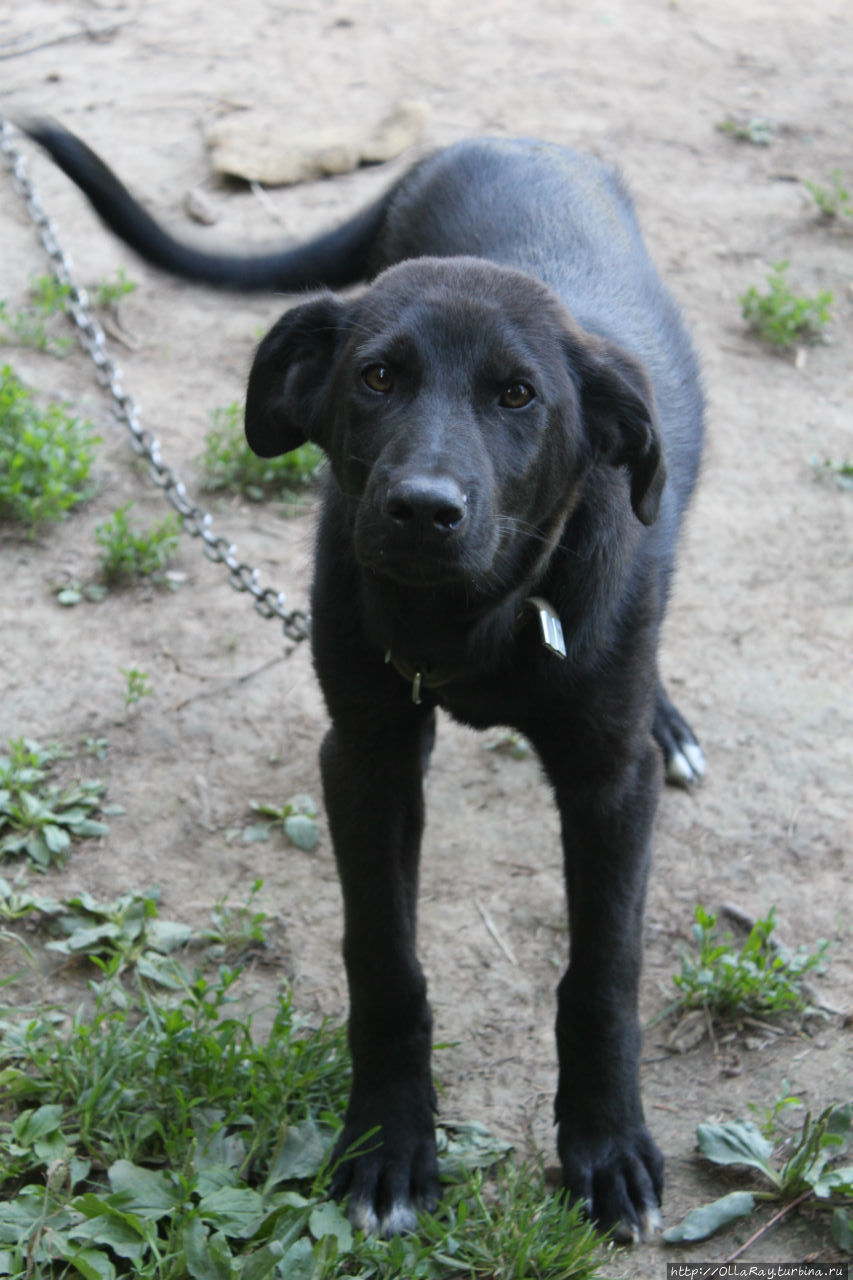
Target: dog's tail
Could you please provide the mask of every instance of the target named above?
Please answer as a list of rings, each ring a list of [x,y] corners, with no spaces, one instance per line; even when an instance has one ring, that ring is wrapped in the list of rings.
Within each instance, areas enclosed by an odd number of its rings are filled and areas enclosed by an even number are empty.
[[[363,281],[371,274],[372,249],[384,220],[389,197],[388,193],[340,226],[298,247],[246,254],[216,253],[198,249],[173,237],[148,214],[118,178],[82,140],[52,120],[33,120],[22,123],[21,128],[47,151],[57,165],[82,190],[107,227],[150,264],[185,279],[235,291],[295,292],[323,286],[337,288]]]

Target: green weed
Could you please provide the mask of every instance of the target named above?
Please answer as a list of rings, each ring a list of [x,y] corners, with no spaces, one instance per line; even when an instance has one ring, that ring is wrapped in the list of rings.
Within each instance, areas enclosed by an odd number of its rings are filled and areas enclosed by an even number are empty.
[[[26,346],[55,356],[64,356],[73,345],[73,338],[58,334],[52,320],[65,314],[70,293],[70,286],[59,281],[55,276],[49,274],[30,278],[30,304],[14,311],[5,300],[0,300],[0,340],[8,345]],[[136,286],[120,268],[114,280],[105,279],[92,287],[92,299],[94,307],[102,310],[115,309],[122,298],[135,290]]]
[[[106,975],[102,989],[125,1005],[127,1000],[116,980],[132,969],[145,980],[172,989],[179,989],[190,981],[174,954],[180,949],[202,952],[205,962],[239,960],[266,947],[266,914],[255,909],[252,903],[263,882],[257,879],[244,906],[231,906],[223,898],[212,911],[213,926],[196,932],[186,925],[159,917],[158,891],[124,893],[112,901],[99,902],[85,892],[57,901],[0,878],[0,920],[10,924],[27,918],[49,936],[44,949],[63,956],[87,959]]]
[[[814,341],[822,337],[831,318],[831,309],[834,297],[831,291],[822,291],[812,298],[795,295],[785,275],[789,263],[784,261],[773,265],[767,277],[768,291],[762,294],[753,286],[739,298],[744,319],[761,338],[778,348],[788,348],[799,340]]]
[[[44,949],[66,957],[86,958],[105,975],[104,989],[116,996],[118,977],[132,967],[147,980],[174,989],[184,980],[179,967],[169,958],[176,948],[203,941],[188,926],[159,918],[156,891],[145,894],[129,892],[109,902],[99,903],[86,891],[58,902],[0,880],[0,919],[11,923],[26,918],[37,920],[49,936]],[[120,1003],[127,1004],[123,993],[118,996]]]
[[[123,268],[119,268],[114,279],[105,279],[96,285],[94,291],[94,300],[97,307],[103,309],[116,309],[120,300],[136,290],[137,284],[128,278]]]
[[[53,585],[57,602],[63,607],[73,607],[85,600],[95,603],[101,603],[109,593],[109,589],[104,583],[93,581],[83,583],[75,579]]]
[[[775,908],[771,908],[766,917],[755,922],[742,946],[738,949],[731,935],[717,930],[717,917],[698,905],[695,910],[694,938],[698,946],[698,955],[683,953],[681,974],[674,975],[673,980],[681,994],[677,1005],[683,1009],[701,1008],[719,1016],[737,1019],[804,1010],[810,1006],[802,984],[808,972],[822,972],[829,943],[820,941],[814,954],[801,947],[794,955],[787,954],[770,939],[776,926]]]
[[[95,537],[101,549],[99,560],[101,577],[110,586],[119,586],[141,577],[157,578],[165,567],[175,557],[180,537],[180,522],[174,514],[167,515],[161,522],[141,531],[132,530],[128,518],[128,512],[134,503],[128,503],[116,510],[112,518],[96,526]]]
[[[67,856],[72,840],[105,835],[107,826],[93,816],[99,809],[105,786],[101,781],[79,781],[64,787],[49,781],[50,769],[62,753],[59,747],[41,747],[36,741],[20,738],[7,743],[8,754],[0,757],[0,858],[24,853],[38,871],[44,872],[55,862]]]
[[[787,1092],[789,1086],[787,1080],[782,1080],[783,1093],[775,1099],[771,1107],[762,1108],[752,1103],[748,1104],[758,1127],[765,1138],[772,1139],[778,1132],[780,1118],[788,1110],[792,1108],[801,1108],[803,1104],[801,1099]]]
[[[805,184],[823,217],[828,220],[843,219],[853,217],[853,197],[843,181],[840,169],[835,169],[829,176],[829,186],[825,187],[807,180]]]
[[[115,991],[115,980],[132,968],[146,980],[173,988],[190,979],[175,980],[182,968],[169,959],[178,948],[202,952],[205,962],[236,962],[267,947],[267,914],[255,908],[254,901],[264,882],[256,879],[245,903],[235,907],[222,898],[211,911],[212,925],[196,932],[186,925],[159,917],[158,891],[128,892],[111,901],[99,902],[85,892],[57,901],[0,878],[0,921],[11,924],[27,918],[50,936],[44,949],[68,957],[84,957],[108,975],[111,988]],[[124,812],[116,806],[110,806],[109,813]]]
[[[90,480],[94,446],[98,441],[89,424],[71,416],[56,403],[42,411],[37,408],[32,391],[19,381],[11,367],[6,365],[0,373],[0,519],[23,524],[31,536],[42,523],[60,520],[75,505],[92,495],[94,487]]]
[[[316,479],[324,460],[323,452],[310,442],[285,455],[270,459],[259,458],[250,450],[245,440],[242,419],[242,406],[235,402],[215,411],[212,416],[213,427],[206,437],[206,450],[202,460],[205,474],[204,488],[213,491],[225,490],[238,493],[254,501],[272,497],[292,499],[294,493]]]
[[[60,282],[54,275],[47,274],[30,278],[30,290],[33,303],[36,309],[45,317],[60,314],[64,311],[67,300],[70,294],[70,286]]]
[[[136,705],[143,697],[152,695],[153,691],[149,676],[138,668],[133,667],[128,669],[124,668],[119,668],[120,673],[125,677],[125,688],[124,701],[126,706]]]
[[[583,1218],[579,1206],[569,1206],[561,1196],[545,1196],[540,1168],[507,1164],[499,1167],[495,1178],[487,1182],[480,1170],[450,1197],[449,1225],[444,1214],[420,1220],[421,1241],[411,1250],[420,1261],[420,1267],[402,1268],[402,1276],[468,1276],[494,1280],[519,1280],[590,1276],[596,1241],[595,1232]],[[399,1240],[399,1254],[406,1252],[408,1241]],[[445,1269],[433,1269],[436,1261]]]
[[[265,802],[250,801],[250,809],[269,821],[253,824],[239,833],[244,843],[265,842],[269,837],[270,832],[280,826],[291,843],[307,852],[313,851],[319,840],[316,805],[311,797],[303,793],[292,797],[281,806]]]
[[[32,347],[38,350],[60,356],[66,354],[73,344],[73,339],[55,335],[48,326],[50,320],[64,311],[70,288],[51,275],[44,275],[30,279],[31,305],[13,312],[5,300],[0,300],[0,326],[3,330],[2,338],[7,344]]]
[[[772,125],[766,120],[760,117],[752,117],[743,119],[727,116],[717,124],[716,128],[720,131],[736,141],[745,142],[758,146],[770,146],[772,139]]]
[[[593,1277],[598,1238],[575,1210],[546,1195],[540,1169],[508,1170],[491,1186],[481,1172],[506,1156],[506,1148],[475,1125],[438,1133],[445,1198],[436,1215],[422,1215],[418,1234],[386,1240],[366,1239],[351,1227],[340,1207],[326,1200],[331,1150],[351,1077],[344,1033],[325,1024],[312,1030],[295,1012],[288,992],[279,994],[269,1032],[261,1039],[234,1010],[239,972],[222,967],[214,981],[188,976],[162,1006],[142,984],[123,1006],[100,994],[92,1014],[77,1013],[65,1035],[48,1009],[37,1010],[22,1022],[0,1022],[0,1078],[6,1103],[0,1130],[0,1276],[148,1277],[158,1280],[242,1277],[248,1280],[326,1280],[348,1276],[369,1280],[440,1280],[452,1277],[569,1279]]]
[[[267,947],[268,919],[266,912],[257,909],[253,903],[263,884],[262,879],[256,879],[245,903],[235,907],[221,898],[211,912],[212,926],[202,931],[201,937],[213,947],[215,954],[233,964],[249,954]]]
[[[849,1144],[853,1103],[828,1106],[816,1119],[808,1112],[796,1141],[774,1142],[775,1129],[771,1137],[748,1121],[728,1121],[699,1125],[696,1141],[704,1158],[720,1166],[745,1166],[761,1175],[758,1186],[750,1190],[738,1190],[691,1211],[681,1223],[662,1234],[667,1243],[701,1240],[732,1222],[751,1213],[758,1203],[775,1202],[783,1207],[772,1219],[773,1223],[803,1203],[832,1213],[832,1236],[840,1249],[853,1253],[853,1165],[838,1166],[837,1162]]]

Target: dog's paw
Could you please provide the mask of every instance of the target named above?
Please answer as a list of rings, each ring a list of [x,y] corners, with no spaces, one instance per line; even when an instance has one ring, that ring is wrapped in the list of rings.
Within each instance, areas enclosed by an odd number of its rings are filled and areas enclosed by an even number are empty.
[[[370,1235],[387,1237],[415,1230],[418,1212],[432,1211],[438,1203],[439,1185],[434,1131],[406,1131],[381,1128],[372,1136],[362,1139],[362,1135],[374,1126],[354,1126],[348,1124],[338,1142],[334,1156],[339,1162],[332,1180],[331,1193],[336,1200],[347,1198],[347,1216],[352,1225]]]
[[[662,1191],[663,1158],[647,1130],[643,1127],[630,1137],[603,1138],[595,1141],[573,1139],[561,1125],[558,1140],[565,1189],[570,1198],[581,1203],[589,1216],[601,1230],[612,1230],[614,1239],[621,1243],[636,1243],[651,1239],[660,1228],[660,1206]]]
[[[704,754],[690,726],[665,693],[664,689],[659,687],[653,730],[653,734],[663,753],[666,781],[672,785],[689,787],[701,781],[706,771],[706,764]]]

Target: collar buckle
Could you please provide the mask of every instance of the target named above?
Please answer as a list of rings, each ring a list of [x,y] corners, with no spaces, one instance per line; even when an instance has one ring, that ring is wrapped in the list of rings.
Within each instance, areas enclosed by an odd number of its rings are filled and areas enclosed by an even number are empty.
[[[527,608],[536,613],[542,645],[560,659],[566,659],[567,653],[563,631],[559,615],[545,598],[532,596],[523,599],[519,619]],[[435,688],[451,682],[454,677],[449,673],[432,671],[427,667],[411,663],[397,657],[388,648],[384,660],[386,664],[391,664],[406,681],[411,683],[412,704],[421,705],[421,688]]]

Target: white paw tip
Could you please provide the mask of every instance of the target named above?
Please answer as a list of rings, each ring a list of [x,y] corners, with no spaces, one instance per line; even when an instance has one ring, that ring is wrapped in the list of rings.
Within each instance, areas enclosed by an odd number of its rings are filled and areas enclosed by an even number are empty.
[[[639,1226],[623,1222],[619,1222],[614,1230],[614,1239],[621,1244],[638,1244],[642,1242],[651,1240],[660,1229],[661,1225],[661,1217],[657,1207],[643,1210],[640,1214]]]
[[[351,1201],[347,1208],[347,1218],[355,1229],[363,1231],[367,1235],[378,1235],[380,1231],[380,1220],[371,1203],[365,1200]]]
[[[666,775],[668,781],[682,785],[691,783],[694,779],[694,772],[686,756],[679,751],[675,751],[667,760]]]
[[[704,754],[698,743],[689,743],[684,746],[683,753],[697,778],[703,777],[706,771],[706,762]]]
[[[356,1200],[348,1205],[347,1214],[348,1220],[355,1229],[363,1231],[367,1235],[389,1237],[414,1230],[417,1225],[417,1216],[411,1205],[404,1201],[399,1201],[392,1204],[389,1210],[380,1217],[369,1200]]]
[[[660,1212],[656,1207],[646,1210],[641,1214],[640,1219],[641,1239],[648,1240],[652,1238],[660,1231],[662,1224]]]
[[[684,745],[683,751],[675,750],[666,763],[666,777],[669,782],[681,785],[690,785],[698,781],[705,775],[706,765],[704,754],[698,744],[689,743]]]
[[[381,1220],[381,1232],[383,1236],[388,1237],[413,1231],[417,1228],[417,1214],[407,1202],[395,1202]]]

